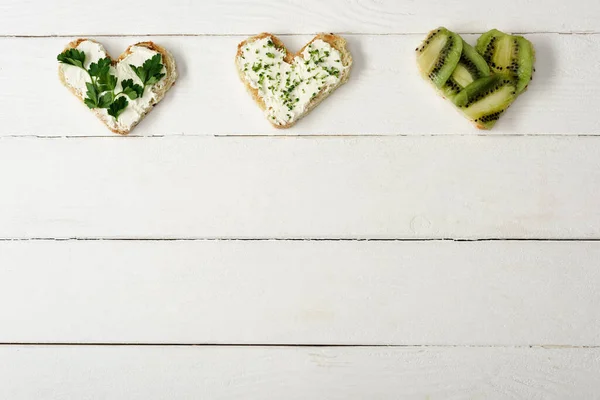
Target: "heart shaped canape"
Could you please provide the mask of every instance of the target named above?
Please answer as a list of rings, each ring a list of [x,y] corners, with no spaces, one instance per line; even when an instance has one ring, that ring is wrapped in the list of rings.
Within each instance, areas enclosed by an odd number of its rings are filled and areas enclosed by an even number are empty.
[[[320,34],[316,36],[296,54],[289,53],[282,42],[275,36],[269,33],[263,33],[239,43],[236,58],[236,65],[241,79],[254,99],[265,113],[269,121],[277,128],[289,128],[327,97],[337,88],[348,80],[353,59],[346,47],[346,40],[334,34]]]
[[[491,129],[516,98],[526,90],[534,72],[535,53],[532,44],[521,36],[509,35],[494,29],[481,35],[474,48],[464,41],[459,35],[441,27],[430,32],[422,44],[416,49],[418,66],[422,76],[431,83],[442,96],[450,100],[459,111],[481,129]]]
[[[78,39],[68,44],[64,51],[58,55],[60,80],[73,93],[84,102],[111,131],[121,134],[128,134],[139,122],[164,96],[177,79],[175,60],[169,52],[152,42],[143,42],[132,45],[116,60],[111,59],[102,45],[94,40],[86,39]]]

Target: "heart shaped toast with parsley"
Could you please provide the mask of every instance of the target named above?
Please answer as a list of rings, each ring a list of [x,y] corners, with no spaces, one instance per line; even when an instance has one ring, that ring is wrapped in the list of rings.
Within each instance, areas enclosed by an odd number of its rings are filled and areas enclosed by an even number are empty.
[[[516,98],[526,90],[532,78],[534,70],[535,54],[533,46],[528,40],[521,36],[509,35],[494,29],[482,34],[474,47],[465,42],[459,35],[441,27],[430,32],[421,45],[416,50],[418,67],[424,79],[428,80],[441,95],[450,100],[460,112],[480,129],[491,129]]]
[[[320,34],[316,36],[296,54],[289,53],[281,40],[269,33],[263,33],[239,43],[236,57],[236,65],[242,82],[263,111],[271,124],[277,128],[289,128],[308,113],[336,89],[348,80],[353,59],[346,47],[346,42],[342,37],[332,34]]]
[[[143,42],[132,45],[116,60],[112,59],[101,44],[91,39],[78,39],[68,44],[62,53],[58,55],[60,80],[73,94],[83,101],[110,130],[123,135],[128,134],[153,107],[161,100],[177,79],[177,72],[174,58],[168,51],[152,42]]]

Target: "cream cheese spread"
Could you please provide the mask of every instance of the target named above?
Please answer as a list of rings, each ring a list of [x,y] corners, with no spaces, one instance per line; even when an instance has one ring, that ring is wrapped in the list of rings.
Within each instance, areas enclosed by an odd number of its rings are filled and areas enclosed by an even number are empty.
[[[251,87],[257,89],[259,94],[266,106],[265,113],[272,122],[278,125],[285,125],[293,122],[305,113],[311,100],[321,93],[329,92],[338,85],[345,71],[349,67],[343,65],[341,53],[326,42],[320,39],[315,40],[304,48],[300,56],[295,57],[292,63],[284,62],[285,50],[276,47],[270,37],[260,39],[249,42],[241,48],[241,53],[236,58],[237,66]]]
[[[164,76],[160,81],[153,85],[145,88],[142,96],[133,100],[127,97],[128,105],[117,119],[109,115],[106,109],[97,108],[93,109],[102,116],[110,128],[120,130],[130,130],[142,117],[147,110],[156,102],[157,94],[166,84],[166,80]],[[129,65],[141,66],[148,59],[154,56],[157,52],[142,46],[132,46],[128,55],[110,68],[110,74],[116,76],[117,82],[115,93],[119,93],[122,89],[121,82],[127,79],[132,79],[134,83],[142,85],[141,81]],[[86,82],[91,82],[87,72],[78,67],[61,63],[59,67],[64,76],[66,83],[76,91],[78,96],[83,100],[86,96]],[[88,69],[91,63],[95,63],[100,59],[108,56],[102,44],[87,40],[81,42],[76,48],[86,54],[84,67]],[[166,69],[163,65],[162,72],[166,74]]]

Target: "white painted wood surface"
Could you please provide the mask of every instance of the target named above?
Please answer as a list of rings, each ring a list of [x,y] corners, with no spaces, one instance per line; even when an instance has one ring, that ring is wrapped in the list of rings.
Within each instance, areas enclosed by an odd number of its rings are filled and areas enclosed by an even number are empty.
[[[86,2],[67,0],[2,0],[0,7],[3,22],[0,26],[0,34],[34,36],[52,35],[137,34],[251,34],[261,31],[284,33],[313,33],[323,31],[384,34],[393,33],[426,32],[439,25],[452,25],[457,32],[481,32],[495,27],[516,32],[599,32],[600,10],[596,4],[586,0],[563,1],[559,0],[505,0],[502,4],[494,5],[476,0],[437,0],[415,1],[375,0],[285,0],[221,0],[205,1],[171,0],[167,2],[103,0],[102,7],[96,7]]]
[[[597,204],[600,187],[600,137],[480,137],[476,136],[344,138],[220,138],[209,137],[115,138],[80,138],[62,139],[12,138],[0,140],[0,180],[4,188],[0,201],[0,238],[100,237],[105,238],[394,238],[577,238],[596,239],[600,237],[600,209]]]
[[[585,1],[506,1],[494,7],[479,1],[266,0],[170,1],[165,9],[153,2],[105,0],[100,8],[93,2],[25,0],[0,0],[0,203],[0,344],[0,397],[12,399],[195,398],[226,399],[595,399],[600,391],[599,253],[600,249],[600,124],[599,111],[600,3]],[[417,76],[412,52],[427,31],[441,24],[465,34],[494,28],[525,33],[537,50],[537,73],[529,91],[520,98],[492,132],[477,132]],[[72,37],[97,35],[115,57],[132,42],[151,39],[171,49],[178,60],[182,79],[133,134],[141,137],[121,138],[110,134],[56,79],[56,55]],[[273,131],[238,82],[232,59],[237,42],[262,30],[281,34],[292,51],[299,48],[317,31],[344,33],[356,61],[351,81],[290,131]],[[305,344],[297,347],[263,347],[258,344]],[[375,347],[327,347],[334,344],[379,345]],[[213,344],[205,346],[160,346],[175,343]],[[63,343],[67,346],[37,346],[31,343]],[[243,137],[298,134],[302,137]],[[475,241],[429,240],[464,237]],[[369,241],[311,239],[365,239]]]
[[[600,118],[595,117],[600,107],[598,66],[600,62],[600,35],[528,34],[537,51],[537,70],[529,91],[518,99],[492,131],[479,131],[460,115],[448,101],[438,97],[428,83],[420,79],[416,69],[414,49],[424,39],[424,34],[409,35],[353,35],[346,37],[355,59],[351,80],[292,129],[282,130],[272,128],[239,81],[233,61],[237,45],[244,36],[164,37],[97,37],[115,58],[129,45],[144,40],[156,40],[174,53],[181,71],[179,80],[166,97],[131,134],[140,136],[187,135],[436,135],[456,134],[515,135],[544,134],[595,135],[600,132]],[[72,38],[0,38],[0,54],[32,54],[24,60],[21,56],[8,58],[3,63],[0,82],[4,95],[0,97],[0,109],[12,111],[0,114],[1,136],[113,136],[82,103],[59,83],[55,57]],[[312,37],[308,36],[284,36],[291,49],[297,50]],[[465,39],[475,43],[477,35],[465,35]],[[18,76],[38,77],[36,79],[14,79]]]
[[[488,399],[569,400],[596,399],[600,382],[600,349],[510,348],[447,348],[425,347],[388,348],[224,347],[122,347],[107,346],[65,347],[59,346],[45,347],[0,346],[0,385],[12,400],[107,399],[246,399],[250,400],[277,399],[301,400],[308,399],[372,399],[385,400],[408,399],[455,400]]]
[[[600,346],[600,295],[599,242],[576,242],[496,241],[489,242],[251,241],[0,241],[0,303],[13,306],[0,308],[0,343],[20,342],[85,343],[314,344],[410,345],[415,343],[445,345],[561,345]]]

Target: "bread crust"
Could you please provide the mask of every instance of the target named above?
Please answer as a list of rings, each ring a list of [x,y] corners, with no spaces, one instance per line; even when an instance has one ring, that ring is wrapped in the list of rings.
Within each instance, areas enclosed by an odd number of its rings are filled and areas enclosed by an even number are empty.
[[[123,135],[127,135],[153,108],[157,104],[162,100],[166,93],[174,84],[178,76],[176,68],[175,60],[171,53],[164,48],[151,41],[145,42],[141,42],[131,45],[121,54],[117,60],[113,59],[106,51],[106,56],[111,59],[111,64],[114,66],[130,54],[133,47],[138,46],[145,47],[161,54],[162,58],[162,62],[166,69],[165,80],[165,85],[158,91],[156,91],[156,99],[142,114],[139,120],[128,129],[115,129],[110,127],[109,122],[109,117],[100,112],[100,109],[90,109],[112,132]],[[68,88],[73,94],[81,100],[85,98],[84,94],[79,92],[73,87],[68,84],[61,68],[58,71],[59,78],[64,86]],[[100,43],[92,39],[83,38],[79,38],[67,44],[63,51],[77,47],[81,43],[85,41],[93,42],[102,46]]]
[[[327,43],[336,50],[340,52],[342,65],[347,67],[341,75],[338,83],[327,92],[323,89],[309,102],[305,111],[295,120],[289,123],[281,125],[269,121],[276,129],[286,129],[291,127],[310,112],[314,108],[330,95],[340,86],[349,80],[351,66],[353,61],[352,57],[346,46],[347,44],[346,40],[340,36],[330,33],[322,33],[318,34],[295,54],[289,52],[282,41],[276,36],[268,32],[264,32],[247,39],[238,44],[237,52],[235,59],[242,55],[242,49],[247,43],[266,38],[270,38],[278,49],[285,49],[285,54],[284,61],[291,64],[296,57],[300,57],[305,48],[315,41],[320,39]],[[262,110],[266,111],[266,106],[257,89],[252,87],[245,78],[243,72],[238,66],[236,61],[236,67],[239,77],[249,93]]]

